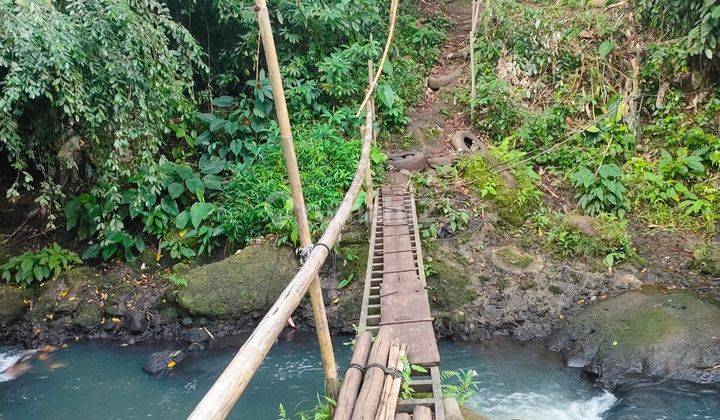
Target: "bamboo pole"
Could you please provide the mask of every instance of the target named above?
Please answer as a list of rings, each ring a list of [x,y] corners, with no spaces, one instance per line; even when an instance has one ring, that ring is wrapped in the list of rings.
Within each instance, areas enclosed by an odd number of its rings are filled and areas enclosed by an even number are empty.
[[[293,210],[298,229],[300,243],[303,248],[312,245],[312,240],[307,215],[299,170],[293,141],[290,121],[284,91],[268,10],[265,0],[255,0],[256,11],[272,88],[277,118],[281,134],[283,150],[293,201]],[[333,399],[337,399],[338,385],[337,371],[319,278],[315,277],[310,286],[309,291],[325,378],[326,392]]]
[[[193,420],[224,419],[247,386],[275,341],[285,326],[286,322],[306,294],[311,282],[317,275],[329,253],[328,248],[321,246],[313,249],[305,263],[285,289],[223,372],[188,418]],[[354,203],[362,186],[365,171],[369,161],[371,144],[365,141],[354,178],[342,202],[319,242],[331,247],[336,243],[346,222],[351,214]]]
[[[344,377],[343,384],[337,402],[337,406],[333,420],[349,420],[356,402],[362,381],[363,376],[363,372],[355,367],[348,368]],[[366,331],[357,337],[353,354],[351,361],[351,365],[360,366],[365,367],[372,347],[372,334]]]
[[[393,377],[386,373],[383,384],[377,411],[374,417],[375,420],[379,420],[384,419],[386,410],[390,396],[392,385]],[[387,367],[389,370],[396,366],[400,349],[400,344],[398,340],[394,339],[391,345],[388,358]]]
[[[368,226],[371,222],[373,217],[373,195],[374,197],[372,178],[372,169],[370,164],[365,172],[365,190],[368,222]],[[374,137],[373,121],[374,117],[374,102],[371,98],[366,106],[366,119],[364,135],[366,141],[373,141]],[[373,75],[373,64],[372,60],[368,60],[368,83],[371,83]]]
[[[390,393],[390,398],[386,407],[384,420],[393,420],[397,406],[402,381],[402,377],[393,377],[392,385]],[[399,372],[403,372],[407,351],[407,344],[403,343],[400,347],[395,367]]]
[[[373,420],[377,411],[383,387],[385,375],[384,370],[377,367],[367,367],[363,380],[363,383],[354,408],[352,416],[352,420]],[[368,359],[368,366],[375,364],[385,366],[387,365],[391,342],[394,333],[391,327],[381,327],[379,331]]]
[[[480,9],[480,0],[474,0],[472,3],[472,17],[470,39],[470,71],[471,93],[470,110],[471,108],[471,118],[474,111],[474,104],[477,93],[476,88],[476,73],[475,52],[476,32]]]
[[[413,416],[413,420],[432,420],[432,412],[430,408],[425,406],[418,405],[414,407]]]
[[[399,396],[400,386],[402,378],[389,373],[385,379],[385,381],[380,406],[374,420],[393,420],[395,413]],[[393,369],[401,373],[403,369],[403,360],[405,356],[407,344],[400,344],[396,339],[391,348],[388,364],[388,369]],[[397,387],[395,386],[397,382]]]

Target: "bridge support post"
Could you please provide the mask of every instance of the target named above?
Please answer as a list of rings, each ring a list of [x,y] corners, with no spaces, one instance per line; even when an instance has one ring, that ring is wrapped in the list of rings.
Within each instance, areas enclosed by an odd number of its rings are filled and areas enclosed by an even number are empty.
[[[255,0],[255,7],[272,89],[278,124],[280,129],[284,156],[293,200],[293,210],[298,229],[300,242],[302,247],[309,247],[312,243],[299,170],[292,136],[291,127],[273,35],[266,0]],[[338,376],[332,344],[319,278],[315,277],[309,287],[309,291],[325,376],[326,393],[332,398],[336,400],[338,392]]]

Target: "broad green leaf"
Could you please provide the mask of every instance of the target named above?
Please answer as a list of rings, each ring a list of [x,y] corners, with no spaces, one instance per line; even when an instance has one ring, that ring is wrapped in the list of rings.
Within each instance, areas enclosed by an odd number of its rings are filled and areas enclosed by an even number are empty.
[[[215,98],[212,100],[212,104],[215,106],[223,108],[229,107],[235,104],[235,100],[233,97],[229,96],[222,96]]]
[[[617,164],[605,164],[600,167],[598,173],[604,178],[615,178],[619,177],[623,174]]]
[[[601,59],[605,59],[613,50],[615,46],[615,43],[611,40],[606,40],[601,43],[599,47],[599,54]]]
[[[203,221],[208,217],[214,206],[209,203],[196,202],[192,206],[190,212],[190,216],[192,224],[197,229]]]
[[[186,227],[189,220],[189,214],[187,210],[185,210],[181,212],[175,217],[175,226],[176,228],[181,230],[185,228]]]
[[[186,188],[180,183],[178,182],[173,182],[169,184],[167,188],[171,198],[175,199],[181,196]]]
[[[201,179],[196,175],[192,177],[185,180],[186,185],[188,190],[194,194],[200,194],[204,193],[205,186]]]

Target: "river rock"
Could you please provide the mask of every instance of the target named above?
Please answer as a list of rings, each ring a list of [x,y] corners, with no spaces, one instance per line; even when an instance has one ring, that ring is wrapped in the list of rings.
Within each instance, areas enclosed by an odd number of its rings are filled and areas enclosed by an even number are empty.
[[[102,311],[98,303],[92,302],[88,303],[84,301],[78,308],[73,319],[73,323],[78,327],[85,330],[89,330],[100,324],[102,317]]]
[[[716,277],[720,277],[720,244],[716,243],[712,243],[703,246],[694,251],[691,266],[702,273]]]
[[[388,155],[388,161],[389,165],[397,170],[418,171],[424,170],[427,166],[427,159],[425,153],[418,151],[404,151],[402,152],[392,153]]]
[[[133,309],[126,312],[124,316],[125,320],[126,320],[125,324],[127,328],[131,333],[138,334],[143,332],[147,329],[148,323],[146,317],[142,312],[138,310]]]
[[[551,340],[550,349],[562,352],[569,366],[582,368],[595,376],[607,386],[612,387],[641,374],[661,378],[684,380],[704,384],[720,383],[720,346],[717,340],[720,335],[720,307],[714,303],[706,302],[688,292],[678,291],[667,293],[646,290],[629,292],[594,305],[569,321]]]
[[[13,286],[2,284],[0,287],[0,326],[5,326],[10,324],[21,317],[25,312],[27,310],[22,293],[19,289]]]
[[[614,286],[618,289],[623,290],[629,290],[638,289],[642,287],[643,283],[633,274],[626,273],[624,274],[619,274],[614,277],[613,282]]]
[[[143,367],[143,370],[150,375],[155,375],[168,372],[187,357],[187,353],[183,350],[165,350],[151,354]]]
[[[268,309],[274,302],[297,272],[299,267],[293,251],[290,247],[275,247],[268,242],[248,246],[236,254],[218,262],[201,266],[190,270],[185,276],[188,285],[179,291],[177,301],[180,306],[193,314],[215,317],[236,317]]]

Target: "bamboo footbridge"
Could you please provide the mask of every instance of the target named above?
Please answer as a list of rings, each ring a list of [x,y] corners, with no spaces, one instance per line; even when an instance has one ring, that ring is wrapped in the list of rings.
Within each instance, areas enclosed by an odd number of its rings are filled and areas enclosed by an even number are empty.
[[[301,246],[307,255],[300,269],[211,388],[191,413],[189,419],[224,419],[230,412],[305,295],[310,296],[322,360],[327,396],[336,402],[334,419],[438,420],[462,418],[452,401],[443,400],[440,379],[440,357],[433,329],[424,273],[421,246],[412,188],[405,177],[391,172],[389,181],[378,190],[374,191],[369,155],[375,137],[373,96],[392,42],[399,0],[391,0],[390,22],[386,44],[376,72],[368,62],[369,85],[357,115],[365,114],[365,124],[361,131],[362,149],[354,178],[333,218],[319,240],[312,244],[285,96],[266,0],[255,0],[255,7],[271,84]],[[352,358],[340,387],[318,274],[352,212],[353,204],[364,186],[368,218],[370,222],[370,244],[359,330]],[[399,394],[403,385],[409,385],[418,398],[401,399]],[[422,366],[409,378],[402,373],[409,365]],[[454,405],[451,416],[445,414]]]

